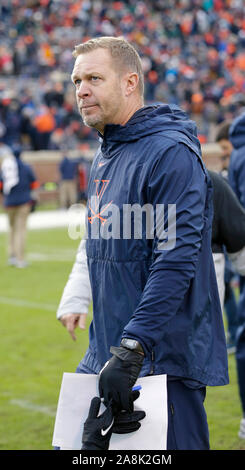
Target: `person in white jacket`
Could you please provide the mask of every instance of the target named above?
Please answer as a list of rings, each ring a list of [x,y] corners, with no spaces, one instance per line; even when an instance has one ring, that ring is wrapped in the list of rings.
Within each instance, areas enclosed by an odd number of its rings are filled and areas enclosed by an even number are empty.
[[[85,249],[86,240],[82,239],[79,245],[74,264],[63,292],[57,312],[57,317],[66,328],[75,342],[76,339],[75,328],[85,329],[87,316],[90,303],[91,303],[92,297],[89,275],[87,266],[86,247]]]

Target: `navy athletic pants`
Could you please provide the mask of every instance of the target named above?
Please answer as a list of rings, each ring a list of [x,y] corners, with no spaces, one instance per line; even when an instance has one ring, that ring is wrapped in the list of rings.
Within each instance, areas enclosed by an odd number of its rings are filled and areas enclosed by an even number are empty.
[[[209,450],[209,434],[206,413],[204,407],[204,401],[206,394],[206,389],[205,387],[194,389],[187,386],[180,380],[173,381],[168,381],[167,387],[168,393],[168,422],[167,445],[167,450]]]
[[[241,400],[243,414],[245,417],[245,276],[240,276],[240,295],[238,307],[238,325],[236,343],[236,358],[238,379],[238,383],[240,396]]]

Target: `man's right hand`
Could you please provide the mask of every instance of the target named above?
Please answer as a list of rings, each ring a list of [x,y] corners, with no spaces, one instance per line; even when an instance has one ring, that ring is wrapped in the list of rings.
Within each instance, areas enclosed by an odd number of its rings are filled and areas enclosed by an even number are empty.
[[[77,327],[78,327],[83,330],[86,328],[86,320],[87,314],[78,314],[71,313],[67,314],[63,314],[60,320],[63,325],[67,330],[71,336],[74,341],[76,341],[76,336],[74,332]]]
[[[144,361],[144,354],[132,351],[123,346],[117,347],[112,346],[110,349],[112,356],[106,363],[99,373],[99,390],[100,398],[103,398],[106,407],[112,399],[113,406],[116,406],[117,411],[125,410],[124,411],[133,412],[133,398],[132,389],[140,373],[143,361]]]

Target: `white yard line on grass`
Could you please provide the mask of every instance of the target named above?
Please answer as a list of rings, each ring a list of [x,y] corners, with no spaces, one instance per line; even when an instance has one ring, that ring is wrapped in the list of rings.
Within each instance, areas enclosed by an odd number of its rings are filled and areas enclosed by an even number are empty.
[[[37,211],[29,215],[27,223],[27,227],[31,230],[36,229],[48,229],[69,227],[71,225],[75,227],[80,226],[84,227],[86,210],[81,204],[76,204],[68,210],[41,211]],[[0,232],[7,232],[9,229],[8,216],[4,213],[0,215]]]
[[[72,255],[67,255],[56,253],[58,254],[54,254],[36,253],[32,252],[27,254],[27,259],[30,261],[34,261],[53,262],[53,261],[60,262],[73,262],[75,258],[75,252],[72,253]]]
[[[57,309],[57,305],[53,305],[39,302],[32,302],[20,299],[12,298],[11,298],[0,296],[0,304],[11,305],[19,307],[24,307],[32,309],[36,309],[52,311],[56,311]]]
[[[34,404],[33,403],[26,400],[18,399],[13,399],[8,402],[12,405],[18,406],[29,411],[39,412],[40,413],[45,414],[51,417],[55,417],[56,415],[56,411],[47,406],[42,406]]]

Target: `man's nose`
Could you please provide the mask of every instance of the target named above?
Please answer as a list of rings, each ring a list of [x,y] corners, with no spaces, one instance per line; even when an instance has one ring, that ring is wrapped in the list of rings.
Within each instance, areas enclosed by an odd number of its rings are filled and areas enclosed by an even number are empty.
[[[77,91],[77,95],[79,98],[83,98],[89,96],[91,93],[89,86],[83,81],[81,81],[80,86],[79,86]]]

